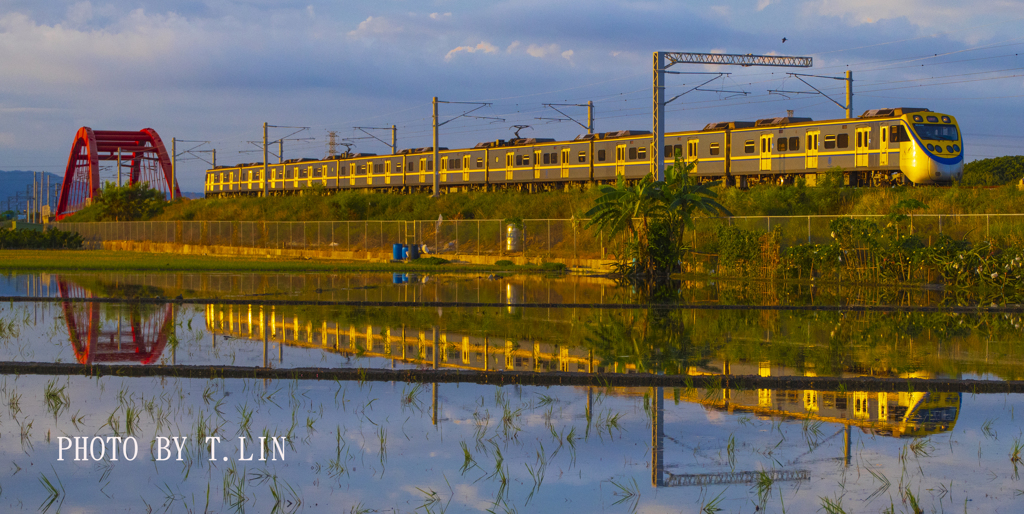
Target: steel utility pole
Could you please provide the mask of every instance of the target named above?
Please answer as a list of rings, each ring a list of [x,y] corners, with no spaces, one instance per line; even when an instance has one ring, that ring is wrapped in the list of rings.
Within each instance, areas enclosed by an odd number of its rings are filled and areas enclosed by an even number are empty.
[[[438,120],[438,97],[434,96],[432,100],[432,112],[433,158],[433,176],[432,197],[438,197],[439,193],[439,159],[438,136],[439,125]]]
[[[551,108],[566,118],[553,118],[537,117],[536,120],[565,121],[571,121],[576,123],[585,129],[586,129],[588,134],[594,134],[593,107],[593,102],[588,100],[587,104],[566,104],[544,103],[543,106]],[[587,121],[586,126],[560,110],[556,108],[556,106],[565,107],[587,107]]]
[[[389,130],[391,134],[390,150],[392,155],[397,154],[397,132],[396,125],[392,125],[390,128],[368,127],[353,127],[354,129],[359,130],[364,133],[370,138],[376,139],[382,143],[387,145],[387,142],[367,131],[370,130]],[[434,105],[434,109],[435,123],[436,121],[436,102]],[[355,139],[366,139],[365,137],[363,138],[352,138]]]
[[[818,94],[825,97],[844,110],[846,119],[853,119],[852,101],[853,93],[852,84],[853,80],[851,71],[847,70],[844,77],[837,77],[789,73],[787,74],[799,80],[815,91],[811,92],[807,91],[775,90],[767,90],[771,94],[779,94],[784,96],[790,94]],[[846,97],[846,101],[845,105],[840,103],[827,94],[823,92],[802,78],[804,77],[815,78],[820,78],[845,81]]]
[[[677,64],[698,64],[756,66],[797,67],[812,67],[812,57],[795,57],[764,55],[673,52],[655,51],[653,55],[653,124],[652,131],[653,137],[651,153],[653,166],[652,172],[658,181],[664,181],[664,159],[662,152],[664,141],[665,125],[664,108],[667,103],[664,99],[665,75],[667,68]]]
[[[492,105],[491,103],[483,102],[471,102],[441,101],[435,96],[432,101],[433,115],[433,188],[432,197],[437,197],[439,194],[439,161],[438,132],[439,127],[444,125],[459,118],[466,117],[482,119],[498,120],[504,122],[505,120],[501,118],[478,116],[469,116],[469,113],[473,112],[486,106]],[[450,119],[443,122],[439,122],[438,115],[438,103],[453,104],[463,104],[476,105],[478,106]]]
[[[268,123],[264,121],[263,128],[263,159],[262,182],[262,187],[261,196],[266,197],[268,196],[268,129]]]
[[[170,201],[173,202],[175,198],[176,172],[176,162],[177,158],[176,145],[176,138],[172,138],[172,150],[171,154],[172,158],[171,167],[171,183],[169,187],[170,191]]]

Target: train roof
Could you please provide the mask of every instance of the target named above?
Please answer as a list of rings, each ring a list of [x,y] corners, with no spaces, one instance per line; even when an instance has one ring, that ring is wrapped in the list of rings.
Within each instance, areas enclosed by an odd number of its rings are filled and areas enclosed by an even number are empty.
[[[889,108],[873,109],[865,111],[859,118],[897,117],[910,113],[917,112],[931,112],[928,108],[905,107],[901,107],[899,108]]]
[[[758,127],[762,127],[784,125],[797,123],[812,122],[814,119],[807,117],[790,117],[780,117],[761,119],[756,121],[754,126]]]
[[[710,131],[754,127],[756,123],[748,121],[729,121],[727,122],[720,122],[710,123],[703,128],[702,131]]]

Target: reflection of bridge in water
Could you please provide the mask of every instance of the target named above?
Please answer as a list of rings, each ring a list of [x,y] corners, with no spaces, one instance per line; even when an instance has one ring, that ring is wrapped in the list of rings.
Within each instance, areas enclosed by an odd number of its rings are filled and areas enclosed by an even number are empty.
[[[100,303],[96,302],[76,302],[64,301],[62,307],[70,339],[77,361],[82,364],[125,362],[135,362],[141,364],[151,364],[160,357],[173,329],[174,311],[171,303],[157,307],[151,312],[143,312],[143,306]],[[58,277],[56,282],[60,298],[93,298],[92,292],[72,282],[66,281]]]

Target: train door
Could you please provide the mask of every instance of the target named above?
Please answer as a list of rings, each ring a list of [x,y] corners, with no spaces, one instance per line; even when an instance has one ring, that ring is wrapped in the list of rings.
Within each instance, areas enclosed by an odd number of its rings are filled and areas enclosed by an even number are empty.
[[[471,156],[467,155],[463,157],[463,176],[462,181],[468,183],[470,179],[469,172],[471,161]]]
[[[818,169],[818,142],[820,131],[808,131],[806,134],[805,169]]]
[[[534,179],[538,181],[541,177],[541,173],[540,166],[542,157],[541,155],[542,151],[536,150],[534,152],[534,160],[533,164],[534,174]]]
[[[624,175],[625,169],[626,145],[617,145],[616,148],[616,158],[615,165],[616,175]]]
[[[568,178],[569,174],[569,167],[570,149],[561,149],[561,178]]]
[[[689,164],[695,162],[698,158],[698,140],[695,139],[687,141],[687,151],[686,158],[683,164]]]
[[[879,158],[879,166],[888,166],[888,127],[884,126],[880,126],[880,139],[879,143],[880,147]]]
[[[513,174],[514,152],[507,152],[506,155],[505,180],[512,180]]]
[[[869,158],[868,148],[869,144],[870,127],[856,128],[855,155],[855,167],[867,167]]]
[[[449,158],[445,157],[439,157],[440,161],[440,165],[439,172],[441,182],[446,182],[448,177],[447,176],[448,164]]]
[[[419,173],[420,183],[423,183],[427,181],[426,175],[427,165],[427,159],[422,157],[419,161]]]
[[[771,171],[772,150],[773,136],[772,134],[762,134],[760,137],[760,142],[761,146],[760,151],[760,171]]]
[[[384,162],[385,184],[391,184],[392,165],[392,161],[388,160]]]

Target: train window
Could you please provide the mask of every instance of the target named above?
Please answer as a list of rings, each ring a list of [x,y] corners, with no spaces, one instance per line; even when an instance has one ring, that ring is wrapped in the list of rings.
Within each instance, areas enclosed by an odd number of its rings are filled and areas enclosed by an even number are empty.
[[[294,171],[293,169],[289,169],[287,170],[286,171],[286,179],[292,179],[294,175]]]
[[[882,143],[887,142],[887,132],[888,132],[883,126],[880,131],[881,139]]]
[[[842,134],[838,134],[836,138],[836,146],[839,148],[847,148],[849,145],[849,134],[844,133]]]
[[[826,135],[824,141],[824,149],[829,150],[827,149],[832,149],[836,148],[836,135]]]
[[[710,156],[711,155],[719,155],[720,153],[720,144],[718,143],[711,143],[709,149]]]
[[[744,148],[746,153],[750,154],[755,153],[756,146],[754,140],[746,140]]]
[[[546,153],[544,153],[543,156],[543,164],[550,164],[550,154]]]
[[[637,158],[642,160],[646,160],[646,147],[638,147],[637,150]]]
[[[551,152],[551,163],[554,164],[559,164],[559,157],[557,152],[553,152],[552,154]]]
[[[379,174],[383,174],[384,172],[384,163],[374,164],[374,173]]]
[[[809,134],[805,137],[807,137],[807,148],[812,150],[813,146],[813,135]]]
[[[578,162],[582,163],[586,163],[587,161],[586,155],[586,151],[580,151],[578,155]]]
[[[789,138],[789,145],[790,151],[797,151],[801,148],[799,148],[800,144],[800,138],[795,136]]]
[[[633,160],[637,159],[637,148],[635,147],[630,147],[628,153],[629,151],[629,157],[627,157],[631,160]]]
[[[606,150],[602,149],[597,151],[597,153],[598,161],[604,162],[606,158]]]
[[[520,166],[523,165],[523,156],[521,155],[516,155],[515,158],[515,164],[516,166]]]
[[[313,176],[318,178],[323,176],[323,169],[321,168],[316,168],[315,167]]]
[[[862,135],[863,133],[858,131],[856,135],[856,147],[862,147]]]
[[[673,157],[678,156],[682,157],[681,156],[683,155],[682,147],[683,146],[678,144],[673,146]]]
[[[476,161],[476,167],[478,168],[482,168],[484,163],[483,164],[483,159],[482,157],[478,157]]]
[[[431,160],[427,160],[426,163],[427,167],[427,171],[433,171],[433,161]]]
[[[664,157],[667,158],[673,157],[672,149],[672,145],[665,145],[664,150]]]
[[[779,152],[783,152],[788,151],[788,147],[787,138],[783,137],[779,137],[777,141],[777,149]]]
[[[529,166],[530,164],[530,158],[529,154],[521,156],[523,157],[523,165],[525,166]]]

